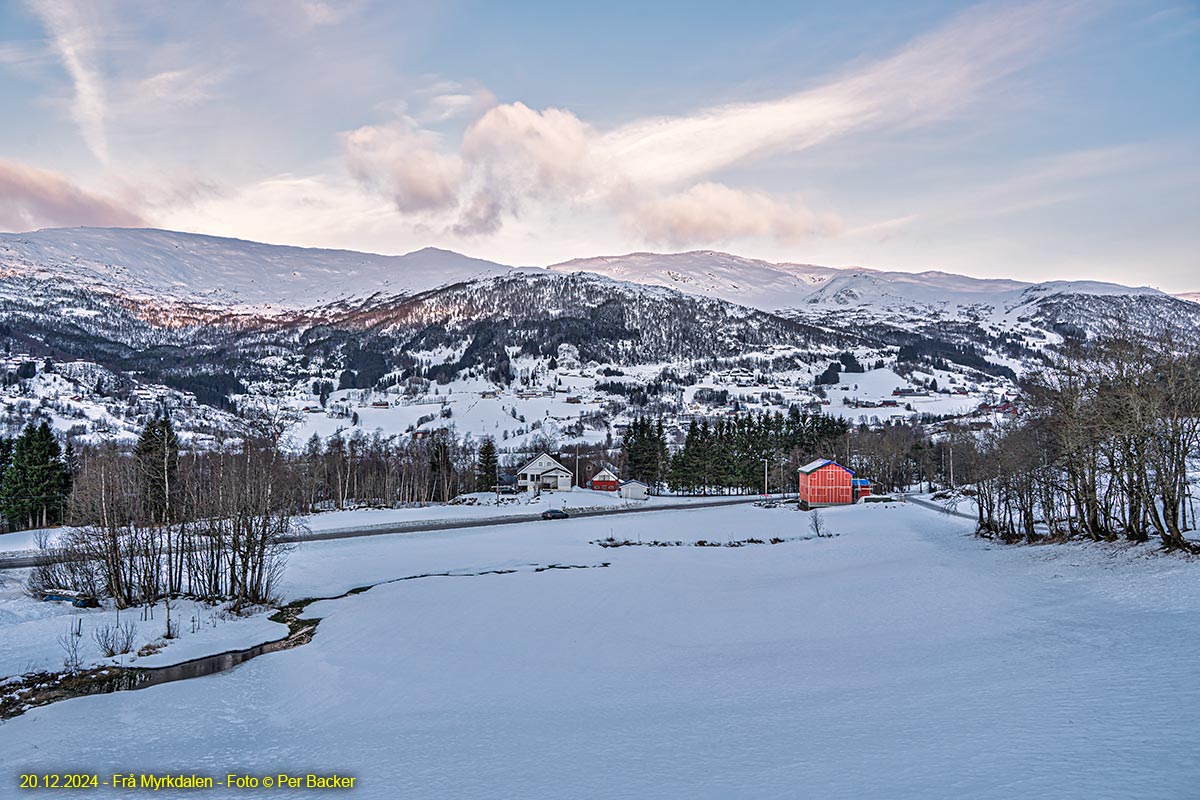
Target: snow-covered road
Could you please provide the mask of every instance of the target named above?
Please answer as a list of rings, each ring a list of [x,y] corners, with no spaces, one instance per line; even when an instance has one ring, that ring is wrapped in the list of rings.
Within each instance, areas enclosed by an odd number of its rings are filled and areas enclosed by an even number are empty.
[[[734,507],[311,543],[293,554],[284,585],[289,597],[325,595],[403,575],[521,565],[612,563],[608,568],[412,580],[308,608],[325,619],[311,645],[253,660],[225,674],[138,691],[66,701],[0,724],[1,784],[15,794],[17,773],[60,770],[197,772],[201,774],[319,772],[358,776],[351,797],[856,798],[1187,798],[1200,783],[1200,755],[1191,745],[1200,726],[1200,683],[1196,679],[1200,563],[1153,556],[1117,558],[1095,547],[995,547],[968,536],[971,523],[915,506],[874,505],[824,511],[836,538],[734,548],[598,548],[587,541],[598,538],[715,540],[804,535],[808,515],[790,511]]]

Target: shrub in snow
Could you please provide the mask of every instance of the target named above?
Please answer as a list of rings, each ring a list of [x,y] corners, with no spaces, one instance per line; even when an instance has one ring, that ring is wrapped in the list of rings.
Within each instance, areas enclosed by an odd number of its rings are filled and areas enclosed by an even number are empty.
[[[137,636],[137,626],[131,622],[127,622],[120,626],[112,625],[99,626],[93,629],[92,634],[93,640],[104,657],[110,657],[131,652]]]
[[[80,645],[80,640],[82,636],[81,627],[81,621],[72,620],[67,632],[58,636],[57,641],[64,653],[64,668],[69,672],[78,671],[81,666]]]

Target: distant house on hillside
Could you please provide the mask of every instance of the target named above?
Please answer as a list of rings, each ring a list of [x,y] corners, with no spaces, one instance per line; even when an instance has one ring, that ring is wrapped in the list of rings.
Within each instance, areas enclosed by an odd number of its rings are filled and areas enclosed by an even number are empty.
[[[799,473],[799,497],[802,507],[808,508],[837,505],[852,504],[871,493],[870,480],[855,478],[853,471],[829,459],[818,459],[800,468]]]
[[[519,490],[541,492],[539,491],[570,490],[573,485],[573,476],[572,472],[547,453],[543,452],[520,468],[517,472],[517,483]]]
[[[620,482],[618,477],[611,469],[605,468],[597,472],[587,484],[590,489],[601,491],[617,491]]]
[[[1000,403],[995,405],[987,403],[980,404],[977,410],[981,413],[991,413],[1001,415],[1016,416],[1020,413],[1018,407],[1010,401],[1005,400]]]

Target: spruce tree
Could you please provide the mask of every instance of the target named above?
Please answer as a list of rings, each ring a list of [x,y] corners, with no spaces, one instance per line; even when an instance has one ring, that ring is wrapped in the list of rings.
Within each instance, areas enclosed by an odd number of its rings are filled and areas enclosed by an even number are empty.
[[[150,519],[158,523],[170,522],[176,509],[175,497],[178,493],[176,477],[179,457],[179,439],[169,418],[164,415],[157,415],[146,424],[135,447],[134,454],[138,469],[139,487],[141,491],[143,509]]]
[[[24,529],[61,523],[64,514],[69,490],[70,478],[62,457],[61,449],[48,423],[43,422],[37,426],[29,424],[13,443],[8,465],[0,482],[0,509],[11,529]]]
[[[14,444],[14,440],[10,437],[0,436],[0,478],[2,478],[10,463]]]
[[[656,465],[655,479],[652,485],[652,492],[657,494],[660,486],[667,480],[670,466],[669,454],[663,419],[658,417],[655,433]]]
[[[496,487],[498,464],[497,450],[494,440],[489,437],[484,439],[479,448],[476,465],[476,485],[478,491],[494,491]]]

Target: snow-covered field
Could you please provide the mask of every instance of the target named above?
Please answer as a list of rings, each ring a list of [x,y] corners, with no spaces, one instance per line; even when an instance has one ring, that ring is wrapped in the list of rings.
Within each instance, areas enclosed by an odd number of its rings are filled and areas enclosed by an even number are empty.
[[[0,724],[0,747],[10,781],[18,772],[154,770],[218,775],[307,771],[358,776],[354,797],[1185,798],[1200,784],[1200,756],[1191,745],[1200,724],[1200,683],[1195,680],[1200,564],[1138,550],[1084,547],[993,547],[970,536],[970,523],[914,506],[872,505],[823,512],[836,537],[732,548],[600,548],[587,542],[599,538],[714,540],[804,536],[809,516],[798,512],[738,506],[309,543],[293,553],[284,588],[289,597],[334,595],[359,585],[424,573],[518,569],[512,574],[425,578],[381,585],[365,593],[311,605],[305,615],[324,617],[313,643],[253,660],[227,673],[143,690],[65,701]],[[532,564],[598,567],[535,572]]]
[[[548,492],[535,496],[525,493],[501,495],[498,502],[495,494],[483,492],[462,495],[459,499],[470,501],[456,504],[439,503],[407,508],[364,508],[318,513],[299,518],[297,523],[315,534],[341,530],[358,530],[430,522],[454,522],[534,514],[550,509],[594,509],[644,507],[704,500],[709,498],[673,498],[668,496],[656,497],[641,501],[623,499],[613,492],[594,491],[576,487],[569,491]]]
[[[569,510],[648,507],[705,502],[720,498],[656,496],[643,501],[623,499],[613,492],[596,491],[575,487],[569,491],[548,492],[535,496],[522,493],[515,495],[501,495],[498,502],[495,494],[483,492],[460,495],[460,503],[437,503],[401,508],[359,508],[317,513],[296,518],[295,523],[300,530],[313,533],[393,527],[434,522],[449,523],[536,514],[552,508]],[[0,533],[0,555],[23,555],[38,552],[39,536],[43,536],[47,544],[53,544],[61,529],[50,529]]]
[[[211,654],[248,647],[287,634],[286,626],[267,620],[270,610],[259,610],[243,616],[230,615],[223,608],[185,600],[173,603],[172,617],[178,624],[178,638],[164,642],[166,608],[161,603],[152,610],[153,617],[143,618],[143,608],[119,612],[110,604],[101,609],[77,609],[64,602],[40,602],[27,596],[23,590],[27,569],[0,573],[0,631],[5,635],[0,648],[0,678],[30,672],[59,670],[63,667],[64,651],[58,640],[73,624],[78,625],[81,667],[111,663],[143,667],[168,665]],[[548,509],[584,510],[639,508],[704,502],[714,498],[653,497],[643,501],[626,500],[610,492],[593,491],[576,487],[570,491],[549,492],[534,496],[523,494],[513,496],[478,493],[462,495],[459,503],[388,509],[365,508],[326,512],[297,518],[298,528],[312,534],[401,528],[429,523],[455,524],[538,514]],[[132,622],[138,627],[134,651],[149,643],[162,644],[162,649],[150,656],[104,658],[92,634],[95,628]],[[0,534],[0,556],[36,554],[40,540],[52,544],[62,529],[51,529]]]

